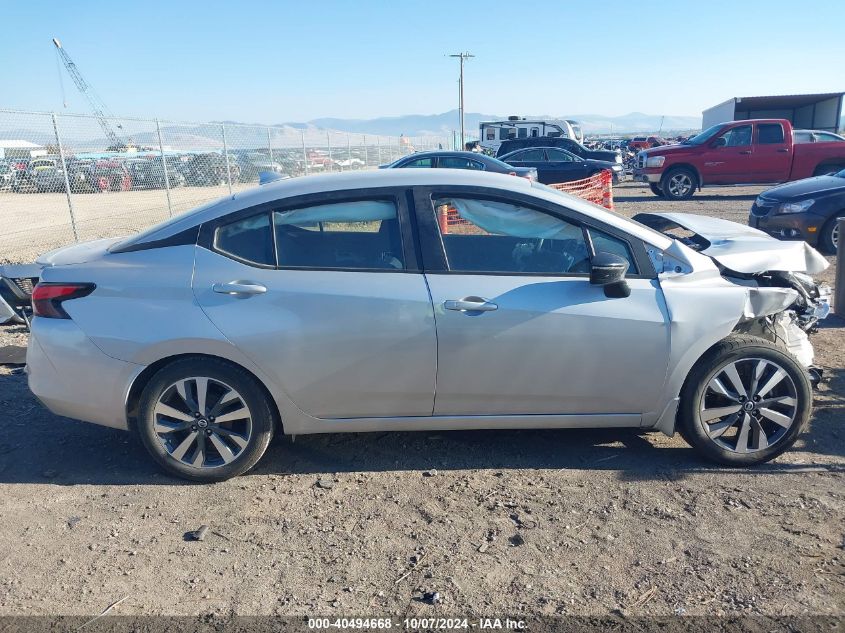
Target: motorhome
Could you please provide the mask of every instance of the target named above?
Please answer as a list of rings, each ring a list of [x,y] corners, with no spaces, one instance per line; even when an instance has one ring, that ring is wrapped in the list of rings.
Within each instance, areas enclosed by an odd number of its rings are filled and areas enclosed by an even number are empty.
[[[502,141],[515,138],[543,137],[541,136],[571,138],[579,142],[583,142],[583,135],[577,121],[528,119],[523,117],[511,116],[506,120],[481,122],[479,131],[480,145],[495,152],[498,148]]]

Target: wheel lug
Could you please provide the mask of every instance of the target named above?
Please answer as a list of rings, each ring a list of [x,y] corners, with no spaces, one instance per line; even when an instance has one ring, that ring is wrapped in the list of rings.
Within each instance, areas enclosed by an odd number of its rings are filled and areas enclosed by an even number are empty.
[[[206,429],[206,434],[207,436],[211,436],[212,434],[212,430],[210,429]]]
[[[200,413],[198,412],[194,412],[193,415],[195,418],[199,418],[200,417]]]
[[[198,429],[199,428],[195,425],[191,425],[191,427],[190,427],[192,431],[197,431]]]

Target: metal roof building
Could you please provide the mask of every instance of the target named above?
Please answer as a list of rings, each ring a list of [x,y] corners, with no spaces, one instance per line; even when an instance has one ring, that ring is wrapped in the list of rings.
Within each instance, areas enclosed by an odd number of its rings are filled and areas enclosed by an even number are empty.
[[[814,94],[746,97],[735,97],[712,107],[702,112],[702,129],[728,121],[761,118],[780,118],[790,120],[795,128],[823,130],[836,132],[840,126],[843,104],[843,92]]]

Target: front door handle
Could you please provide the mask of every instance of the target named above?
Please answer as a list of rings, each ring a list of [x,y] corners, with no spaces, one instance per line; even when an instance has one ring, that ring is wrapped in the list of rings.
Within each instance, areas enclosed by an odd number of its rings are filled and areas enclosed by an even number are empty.
[[[744,155],[748,155],[752,154],[752,151],[750,150],[746,150],[744,151],[740,151],[739,154]]]
[[[782,153],[789,153],[789,148],[781,148],[777,150],[777,152]]]
[[[263,285],[255,282],[241,281],[236,282],[220,283],[216,283],[212,286],[212,290],[216,293],[235,295],[252,295],[263,294],[267,292],[267,288]]]
[[[445,309],[450,310],[464,312],[483,312],[494,311],[498,309],[498,305],[480,297],[474,296],[470,296],[459,300],[446,300],[443,305]]]

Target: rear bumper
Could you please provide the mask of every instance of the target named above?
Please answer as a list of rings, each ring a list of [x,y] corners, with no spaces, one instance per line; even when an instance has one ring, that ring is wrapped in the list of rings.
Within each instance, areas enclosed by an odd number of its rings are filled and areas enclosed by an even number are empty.
[[[126,403],[129,387],[136,376],[143,370],[143,366],[115,359],[100,351],[72,320],[33,318],[27,356],[28,385],[31,391],[49,410],[58,415],[119,429],[127,429]]]

